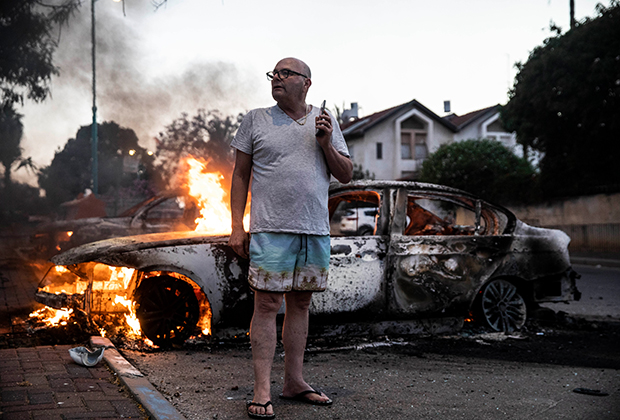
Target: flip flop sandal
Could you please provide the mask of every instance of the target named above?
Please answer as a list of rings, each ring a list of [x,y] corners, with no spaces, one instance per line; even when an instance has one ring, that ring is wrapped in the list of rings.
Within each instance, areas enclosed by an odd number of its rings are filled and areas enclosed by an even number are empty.
[[[247,401],[246,403],[247,413],[250,418],[257,419],[273,419],[276,417],[275,413],[271,414],[261,414],[250,412],[249,409],[252,406],[262,407],[266,410],[268,406],[273,405],[271,401],[266,402],[265,404],[261,404],[256,402],[251,401]]]
[[[326,401],[317,401],[307,398],[308,394],[315,394],[321,396],[322,392],[319,390],[311,389],[302,392],[291,397],[286,397],[281,394],[280,393],[279,398],[285,400],[289,400],[301,402],[313,405],[330,405],[334,402],[330,399]]]

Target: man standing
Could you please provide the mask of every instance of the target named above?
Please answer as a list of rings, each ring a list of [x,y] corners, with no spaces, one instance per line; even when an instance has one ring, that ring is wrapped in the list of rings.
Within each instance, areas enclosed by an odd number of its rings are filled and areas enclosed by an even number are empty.
[[[277,339],[276,318],[284,297],[286,306],[282,336],[285,352],[285,371],[282,398],[320,405],[331,405],[331,400],[322,392],[313,389],[304,381],[302,373],[303,357],[308,331],[308,311],[313,292],[325,290],[330,252],[328,202],[328,191],[331,174],[343,184],[351,180],[352,166],[344,139],[338,125],[327,112],[320,114],[319,109],[304,102],[311,83],[310,68],[303,62],[294,58],[284,58],[266,75],[271,82],[272,96],[278,104],[272,107],[252,110],[245,116],[231,145],[237,151],[231,191],[232,229],[229,244],[241,257],[250,258],[249,283],[255,294],[254,311],[250,329],[254,374],[254,397],[247,407],[249,418],[274,418],[270,389],[270,376]],[[252,196],[250,220],[251,239],[243,228],[243,217],[247,199],[250,177],[252,177]]]

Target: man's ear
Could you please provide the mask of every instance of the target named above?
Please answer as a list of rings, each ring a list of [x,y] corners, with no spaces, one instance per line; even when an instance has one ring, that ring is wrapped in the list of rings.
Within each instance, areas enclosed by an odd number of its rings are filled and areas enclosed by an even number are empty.
[[[304,79],[304,80],[306,88],[306,90],[308,90],[312,83],[311,79],[307,78]]]

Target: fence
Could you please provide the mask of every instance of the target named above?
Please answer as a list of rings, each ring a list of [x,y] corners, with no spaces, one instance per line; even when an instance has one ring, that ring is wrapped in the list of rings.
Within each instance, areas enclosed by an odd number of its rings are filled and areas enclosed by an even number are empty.
[[[620,193],[574,197],[536,205],[522,206],[512,208],[518,218],[531,225],[536,226],[560,229],[571,237],[571,243],[569,249],[573,251],[594,251],[620,253]]]

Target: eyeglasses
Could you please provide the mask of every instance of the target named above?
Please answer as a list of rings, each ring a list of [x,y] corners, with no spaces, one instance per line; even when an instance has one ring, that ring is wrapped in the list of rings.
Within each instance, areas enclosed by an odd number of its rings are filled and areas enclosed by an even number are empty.
[[[291,75],[296,75],[301,76],[305,78],[309,77],[305,75],[288,69],[280,69],[282,70],[271,71],[266,73],[267,78],[270,82],[271,81],[275,78],[276,74],[282,80],[286,79]]]

